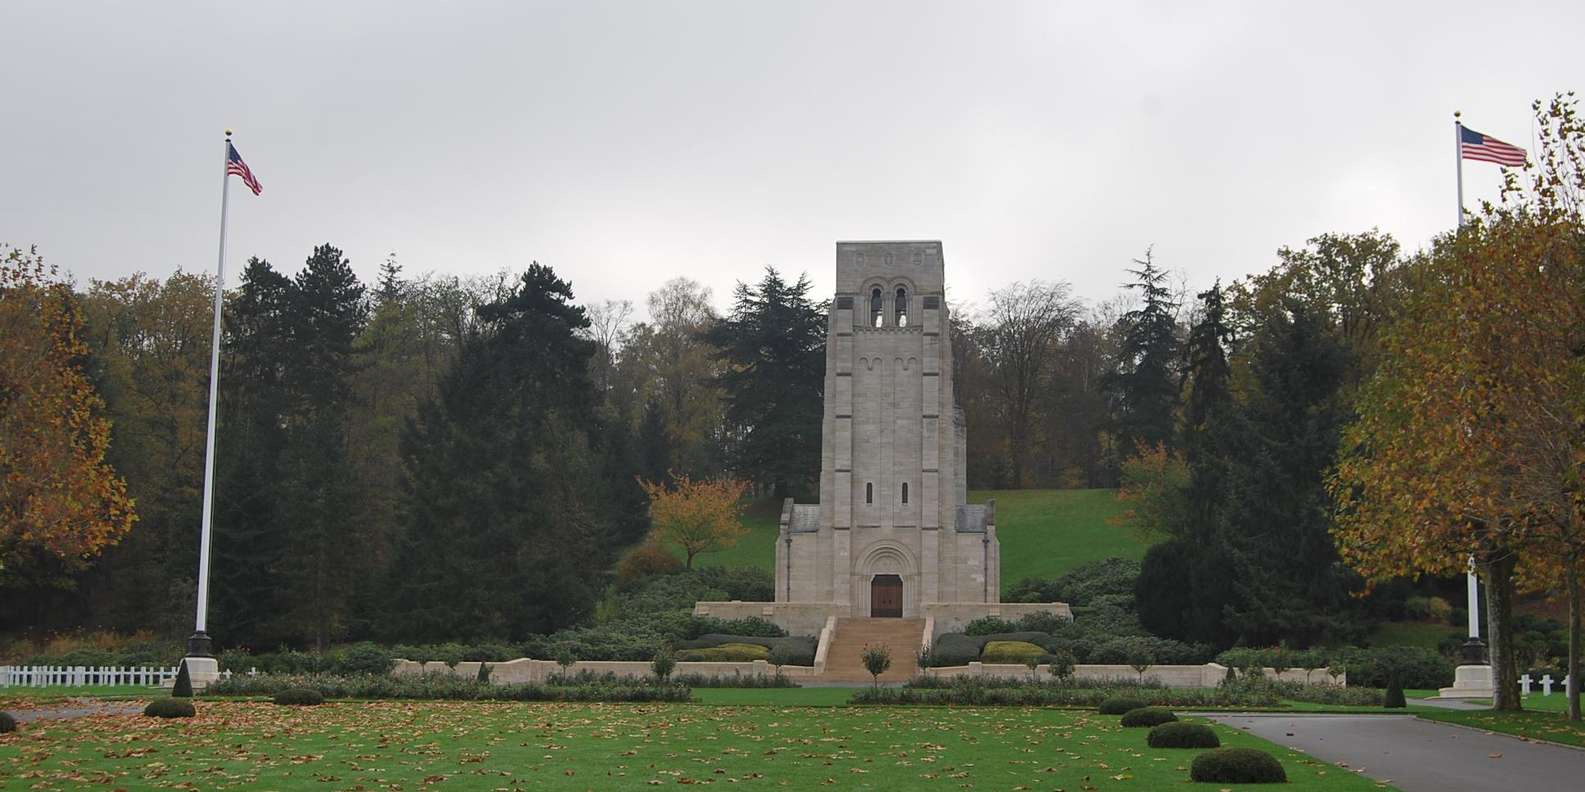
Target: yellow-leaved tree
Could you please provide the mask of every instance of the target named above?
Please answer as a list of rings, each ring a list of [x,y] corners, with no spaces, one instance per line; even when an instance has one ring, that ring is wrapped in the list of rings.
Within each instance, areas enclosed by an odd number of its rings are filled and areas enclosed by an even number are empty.
[[[1571,607],[1570,669],[1577,680],[1580,670],[1580,572],[1585,553],[1585,246],[1580,210],[1585,191],[1585,132],[1571,98],[1559,96],[1549,105],[1534,108],[1543,133],[1537,162],[1520,174],[1509,173],[1502,205],[1486,206],[1479,217],[1411,264],[1406,303],[1383,337],[1381,362],[1357,403],[1359,419],[1346,433],[1332,490],[1340,509],[1333,533],[1344,561],[1370,580],[1381,581],[1400,575],[1458,575],[1472,556],[1486,585],[1496,709],[1520,709],[1510,622],[1515,591],[1567,588]]]
[[[89,350],[80,338],[83,320],[72,291],[34,250],[8,247],[0,248],[0,586],[14,580],[36,562],[56,562],[67,571],[75,570],[130,531],[136,517],[124,482],[104,460],[110,437],[110,422],[103,417],[104,405],[81,368]]]
[[[728,478],[697,480],[674,474],[672,486],[640,480],[640,484],[651,500],[650,515],[655,539],[663,543],[674,544],[684,552],[689,569],[699,554],[719,551],[732,547],[748,531],[741,523],[742,499],[748,488],[747,482]]]

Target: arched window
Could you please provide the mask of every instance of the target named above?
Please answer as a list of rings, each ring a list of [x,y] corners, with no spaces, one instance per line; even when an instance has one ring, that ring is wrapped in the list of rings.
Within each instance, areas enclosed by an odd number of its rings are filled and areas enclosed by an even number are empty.
[[[895,326],[900,327],[907,327],[907,311],[908,301],[906,289],[903,287],[898,287],[896,291],[894,308],[896,316]]]
[[[883,324],[883,314],[882,291],[878,286],[872,289],[870,303],[871,301],[871,327],[881,327]]]
[[[901,483],[901,504],[908,504],[908,482]]]
[[[873,504],[873,483],[866,483],[866,504]]]

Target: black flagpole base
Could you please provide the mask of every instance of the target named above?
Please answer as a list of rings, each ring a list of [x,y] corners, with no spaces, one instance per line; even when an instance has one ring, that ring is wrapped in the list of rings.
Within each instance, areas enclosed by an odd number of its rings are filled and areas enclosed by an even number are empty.
[[[1463,665],[1483,665],[1487,663],[1486,654],[1487,644],[1478,637],[1471,637],[1460,647],[1460,658]]]
[[[187,639],[187,657],[213,657],[211,639],[206,632],[197,631]]]

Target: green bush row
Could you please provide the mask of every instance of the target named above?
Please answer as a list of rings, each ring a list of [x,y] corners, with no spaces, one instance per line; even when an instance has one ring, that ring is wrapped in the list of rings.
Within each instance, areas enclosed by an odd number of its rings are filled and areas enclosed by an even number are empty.
[[[1331,667],[1346,671],[1349,686],[1385,688],[1396,675],[1405,688],[1431,689],[1452,685],[1454,662],[1434,650],[1417,647],[1346,648],[1301,650],[1281,648],[1247,648],[1239,647],[1222,652],[1216,659],[1218,663],[1236,669],[1259,667],[1310,670]],[[1315,670],[1316,681],[1323,681],[1325,673]]]
[[[527,684],[493,684],[469,677],[440,673],[419,676],[331,675],[276,675],[252,677],[238,676],[212,684],[206,694],[221,696],[274,696],[286,690],[296,688],[314,690],[327,699],[492,700],[574,702],[682,702],[691,699],[691,689],[682,684],[623,680],[570,686]]]
[[[1115,688],[1088,688],[1053,685],[1028,685],[1017,687],[982,685],[967,682],[944,688],[884,687],[858,689],[852,699],[852,703],[867,705],[956,705],[979,706],[1066,706],[1096,708],[1106,699],[1129,696],[1143,706],[1159,706],[1177,708],[1208,707],[1274,707],[1280,704],[1280,698],[1263,692],[1215,689],[1119,687]]]

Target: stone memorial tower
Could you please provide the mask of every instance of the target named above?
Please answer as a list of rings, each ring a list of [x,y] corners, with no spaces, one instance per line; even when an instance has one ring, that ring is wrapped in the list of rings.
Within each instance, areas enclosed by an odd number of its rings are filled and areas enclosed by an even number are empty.
[[[837,242],[836,289],[829,316],[819,504],[784,503],[776,559],[776,602],[781,603],[825,603],[834,616],[922,618],[932,604],[998,603],[1000,583],[994,504],[966,504],[965,425],[955,399],[942,248],[940,241]]]

